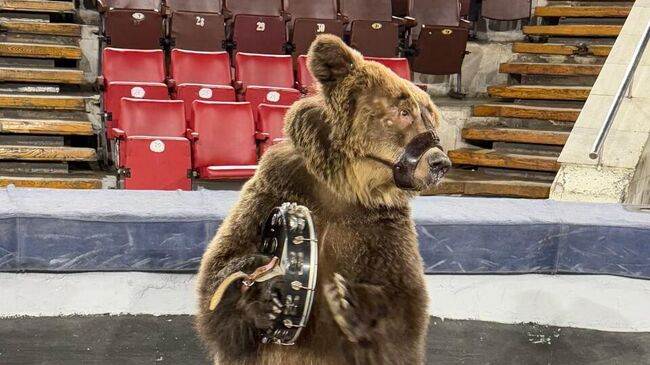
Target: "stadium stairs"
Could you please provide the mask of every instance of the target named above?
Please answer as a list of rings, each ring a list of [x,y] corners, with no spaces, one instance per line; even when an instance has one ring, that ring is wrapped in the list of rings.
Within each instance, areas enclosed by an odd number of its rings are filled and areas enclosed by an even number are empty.
[[[525,41],[513,43],[514,60],[500,65],[499,72],[509,74],[509,83],[505,85],[493,85],[488,87],[490,102],[473,106],[473,116],[478,120],[469,122],[462,131],[462,138],[475,147],[452,150],[449,155],[455,166],[442,185],[432,192],[436,194],[453,194],[531,198],[548,198],[551,185],[560,166],[557,160],[587,97],[631,8],[631,2],[615,0],[573,2],[551,1],[545,6],[535,7],[534,14],[541,24],[524,26]]]
[[[83,57],[80,42],[82,30],[73,1],[31,0],[0,0],[0,187],[12,184],[19,187],[72,188],[90,189],[103,187],[102,176],[97,167],[96,131],[89,118],[86,107],[95,96],[92,89],[79,65]]]

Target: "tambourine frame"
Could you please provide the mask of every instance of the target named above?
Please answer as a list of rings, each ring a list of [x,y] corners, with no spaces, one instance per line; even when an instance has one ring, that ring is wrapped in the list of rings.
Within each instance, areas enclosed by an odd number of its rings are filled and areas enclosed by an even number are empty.
[[[276,256],[280,258],[279,266],[283,274],[284,281],[280,289],[280,300],[283,304],[282,313],[278,315],[272,327],[263,333],[263,342],[271,342],[283,345],[293,345],[306,325],[310,314],[316,287],[318,264],[318,246],[316,234],[310,211],[306,207],[291,203],[285,203],[281,206],[274,208],[262,228],[262,238],[258,247],[260,252],[272,257]]]

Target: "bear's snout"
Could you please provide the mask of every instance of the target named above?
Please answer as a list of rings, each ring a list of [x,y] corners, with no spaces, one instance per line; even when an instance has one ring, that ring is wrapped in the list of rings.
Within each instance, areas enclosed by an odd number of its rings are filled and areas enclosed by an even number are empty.
[[[445,153],[436,148],[434,152],[427,157],[427,162],[429,166],[431,173],[439,179],[443,176],[448,172],[452,165],[451,161]]]
[[[438,183],[449,170],[451,168],[452,164],[447,155],[438,147],[434,147],[426,152],[422,157],[419,162],[414,176],[421,190]]]

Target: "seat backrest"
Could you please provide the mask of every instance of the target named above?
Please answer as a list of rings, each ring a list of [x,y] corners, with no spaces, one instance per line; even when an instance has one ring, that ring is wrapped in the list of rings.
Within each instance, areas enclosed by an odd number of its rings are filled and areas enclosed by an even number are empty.
[[[470,15],[471,0],[460,0],[460,16],[462,17],[466,17]]]
[[[182,11],[202,13],[214,13],[221,14],[222,10],[221,5],[221,1],[213,0],[166,0],[166,5],[173,11]]]
[[[365,57],[365,60],[377,62],[385,66],[390,69],[394,72],[399,76],[407,80],[411,80],[411,72],[409,64],[407,58],[385,58],[369,57]]]
[[[106,82],[120,81],[143,82],[164,82],[165,78],[165,67],[163,50],[141,50],[109,48],[103,49],[102,74]]]
[[[274,16],[280,16],[282,13],[282,0],[223,0],[223,7],[229,11],[234,16],[242,14],[247,15]]]
[[[154,100],[142,99],[122,98],[121,103],[121,111],[120,128],[125,132],[127,136],[154,136],[181,137],[185,135],[186,129],[184,102],[179,100]]]
[[[392,0],[339,0],[339,12],[343,15],[347,17],[350,21],[361,20],[392,21]]]
[[[300,18],[323,19],[337,19],[337,0],[320,0],[316,1],[312,0],[284,0],[284,10],[290,14],[293,20]]]
[[[104,2],[109,8],[120,9],[131,9],[148,10],[161,11],[162,4],[162,0],[104,0]]]
[[[283,87],[290,88],[294,87],[293,66],[292,56],[288,55],[264,55],[239,52],[235,57],[235,79],[240,82],[245,86],[253,85],[258,86]]]
[[[218,102],[194,101],[191,124],[191,129],[199,133],[199,138],[194,148],[194,166],[203,167],[216,165],[220,166],[237,165],[252,165],[256,164],[257,157],[255,141],[255,128],[252,108],[249,102]]]
[[[308,61],[308,55],[301,55],[298,57],[297,72],[297,80],[300,85],[301,86],[307,89],[307,92],[312,93],[315,87],[316,87],[315,80],[313,76],[309,70],[307,65]]]
[[[284,118],[287,112],[290,108],[290,106],[277,105],[263,104],[258,105],[258,118],[260,131],[268,133],[270,136],[270,142],[272,143],[274,139],[281,138],[283,137]]]
[[[410,16],[416,19],[418,23],[418,27],[425,25],[450,26],[459,26],[460,22],[460,4],[459,0],[412,0],[411,7]]]
[[[203,52],[172,49],[171,54],[170,77],[175,80],[177,84],[192,83],[214,85],[231,85],[232,81],[232,73],[230,63],[230,57],[226,51],[216,52]]]
[[[481,15],[486,18],[500,20],[515,20],[529,18],[531,11],[531,0],[484,0],[481,9]]]

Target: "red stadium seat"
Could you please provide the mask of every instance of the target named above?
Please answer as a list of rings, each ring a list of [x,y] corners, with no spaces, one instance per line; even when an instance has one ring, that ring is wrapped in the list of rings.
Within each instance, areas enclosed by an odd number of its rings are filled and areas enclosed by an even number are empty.
[[[298,88],[302,93],[310,95],[315,93],[316,89],[316,84],[314,79],[311,73],[308,68],[307,64],[308,58],[306,55],[300,55],[297,60],[298,60],[297,69],[297,84]]]
[[[224,17],[222,14],[221,1],[209,0],[166,0],[166,5],[170,9],[171,15],[169,19],[169,28],[171,45],[174,47],[188,50],[205,51],[214,51],[223,50],[225,38],[225,26]]]
[[[191,190],[191,150],[189,140],[184,137],[187,131],[182,101],[144,100],[125,98],[121,100],[122,116],[121,128],[115,128],[113,133],[116,138],[116,144],[119,155],[118,165],[120,174],[122,178],[121,184],[124,189],[145,190]]]
[[[119,127],[120,113],[120,101],[122,97],[145,99],[169,99],[168,88],[165,82],[164,54],[162,50],[141,50],[106,48],[103,51],[102,71],[103,103],[104,114],[107,121],[112,121],[109,126]]]
[[[193,114],[190,127],[198,135],[193,144],[193,165],[201,179],[225,180],[238,180],[250,178],[255,172],[257,168],[257,164],[255,126],[251,104],[247,102],[236,103],[195,101],[193,105]]]
[[[328,33],[336,35],[343,38],[344,34],[344,27],[342,21],[338,19],[337,6],[337,0],[322,0],[318,1],[308,0],[284,0],[284,8],[287,16],[292,19],[289,23],[290,43],[294,44],[294,55],[303,55],[307,53],[311,44],[318,34]]]
[[[285,106],[264,104],[260,104],[258,108],[258,131],[265,137],[260,142],[260,157],[272,146],[284,140],[285,138],[283,129],[284,125],[284,118],[287,112],[290,108],[289,106]]]
[[[285,55],[265,55],[241,53],[237,53],[235,60],[235,73],[236,87],[240,93],[240,99],[250,102],[255,111],[260,103],[282,105],[290,105],[300,98],[300,92],[294,88],[293,63],[291,56]]]
[[[282,0],[223,0],[223,10],[228,19],[227,26],[231,46],[235,52],[242,52],[272,54],[284,54],[287,41],[285,22],[283,15]]]
[[[220,101],[236,101],[235,91],[232,86],[232,76],[229,56],[227,52],[203,52],[174,49],[171,52],[170,83],[175,85],[173,94],[175,99],[185,101],[186,118],[189,122],[191,117],[192,103],[195,100]]]
[[[162,0],[98,0],[98,9],[103,14],[101,27],[105,43],[111,47],[141,49],[153,49],[162,48],[164,38],[162,8]]]
[[[339,0],[339,11],[346,21],[350,23],[350,45],[354,48],[360,51],[363,55],[375,57],[394,57],[398,55],[399,51],[399,28],[398,24],[392,21],[392,7],[391,0]]]
[[[365,60],[377,62],[389,68],[399,76],[407,80],[411,80],[411,72],[409,64],[407,58],[383,58],[369,57],[365,57]]]

